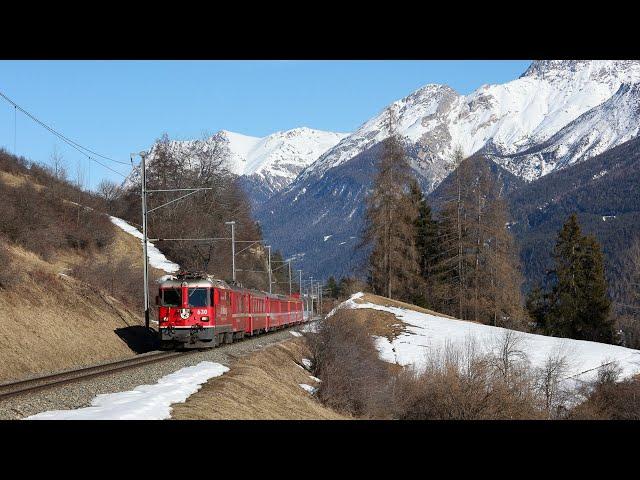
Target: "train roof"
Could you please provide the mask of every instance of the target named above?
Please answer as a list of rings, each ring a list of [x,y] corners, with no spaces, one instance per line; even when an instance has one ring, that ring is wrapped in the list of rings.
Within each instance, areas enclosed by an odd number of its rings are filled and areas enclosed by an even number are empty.
[[[225,289],[230,289],[231,287],[223,280],[214,278],[210,276],[204,277],[177,277],[164,278],[162,281],[158,282],[160,288],[176,288],[181,287],[184,282],[190,287],[197,287],[208,288],[215,287]]]
[[[269,293],[255,289],[249,289],[235,285],[230,285],[223,280],[215,278],[209,274],[199,273],[189,273],[179,272],[177,276],[169,275],[165,276],[158,280],[159,288],[180,288],[184,282],[190,287],[213,288],[218,288],[240,292],[246,292],[259,297],[285,300],[289,300],[296,297],[285,295]]]

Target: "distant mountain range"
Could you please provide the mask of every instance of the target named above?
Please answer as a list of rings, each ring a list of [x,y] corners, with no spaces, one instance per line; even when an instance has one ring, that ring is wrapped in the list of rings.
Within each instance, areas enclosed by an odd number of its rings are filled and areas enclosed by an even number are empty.
[[[534,205],[537,199],[527,193],[546,178],[570,178],[559,172],[572,170],[589,160],[637,137],[640,127],[640,61],[594,61],[535,61],[518,79],[500,85],[484,85],[468,95],[461,95],[446,85],[429,84],[386,107],[350,134],[326,132],[303,128],[277,133],[261,139],[223,131],[213,137],[227,141],[231,152],[229,160],[232,170],[240,176],[252,200],[256,219],[261,223],[266,239],[290,258],[296,258],[303,269],[317,278],[354,273],[362,262],[363,252],[355,248],[361,233],[365,197],[370,189],[380,151],[378,144],[388,136],[385,122],[391,108],[397,118],[397,129],[416,175],[426,193],[437,201],[436,187],[451,173],[454,150],[459,148],[468,156],[478,154],[495,163],[496,172],[511,183],[514,208],[522,209],[520,197]],[[194,148],[206,148],[206,141],[175,142],[175,148],[187,154]],[[605,201],[598,204],[598,216],[613,208]],[[598,184],[583,185],[585,193]],[[606,188],[617,188],[614,182]],[[548,176],[558,171],[558,177]]]
[[[230,171],[242,177],[246,184],[258,194],[260,199],[267,198],[292,182],[303,169],[312,163],[323,153],[335,145],[348,134],[328,132],[302,127],[282,132],[277,132],[262,138],[249,136],[233,132],[222,130],[208,138],[200,140],[170,141],[169,148],[174,154],[194,158],[198,152],[206,152],[215,145],[224,144],[228,149],[227,165]],[[125,186],[129,186],[139,178],[139,172],[136,168],[125,182]],[[149,162],[153,162],[156,144],[149,149]]]

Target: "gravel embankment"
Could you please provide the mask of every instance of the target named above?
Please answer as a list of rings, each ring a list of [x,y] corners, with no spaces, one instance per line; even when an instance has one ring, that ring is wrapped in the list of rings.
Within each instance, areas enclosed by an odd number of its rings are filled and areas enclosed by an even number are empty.
[[[212,361],[227,365],[237,357],[243,356],[260,349],[267,345],[276,343],[293,338],[290,332],[300,328],[295,328],[262,335],[254,338],[247,338],[240,342],[209,350],[197,352],[151,364],[86,380],[82,380],[58,387],[54,387],[31,394],[20,395],[0,402],[0,419],[19,419],[45,411],[54,410],[76,409],[89,406],[94,397],[99,394],[120,392],[133,389],[137,386],[147,384],[155,384],[160,378],[184,367],[194,365],[202,361]]]

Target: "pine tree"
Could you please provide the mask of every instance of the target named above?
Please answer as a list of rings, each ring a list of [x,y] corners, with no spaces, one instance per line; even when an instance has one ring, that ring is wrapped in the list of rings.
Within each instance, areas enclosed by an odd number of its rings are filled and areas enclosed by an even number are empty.
[[[328,290],[330,299],[331,298],[338,298],[339,292],[339,288],[337,283],[333,275],[331,275],[328,279],[325,288]]]
[[[551,290],[546,292],[534,291],[529,296],[527,307],[539,326],[546,334],[609,343],[613,341],[613,325],[610,317],[611,303],[607,293],[607,284],[604,271],[604,258],[600,246],[594,236],[582,234],[577,215],[573,213],[567,220],[559,232],[553,254],[555,268],[550,273],[553,282]]]
[[[418,267],[419,279],[416,283],[417,290],[413,302],[417,305],[429,308],[435,308],[434,293],[433,293],[435,278],[435,265],[438,260],[439,253],[438,222],[433,218],[431,209],[424,196],[418,182],[415,180],[411,182],[410,196],[412,202],[416,207],[418,213],[415,223],[415,245],[418,258]]]
[[[581,259],[581,268],[584,274],[584,287],[582,291],[582,308],[579,320],[576,324],[576,337],[609,343],[613,342],[613,322],[610,316],[611,302],[607,294],[608,286],[605,276],[604,259],[600,244],[592,234],[583,239],[584,250]]]

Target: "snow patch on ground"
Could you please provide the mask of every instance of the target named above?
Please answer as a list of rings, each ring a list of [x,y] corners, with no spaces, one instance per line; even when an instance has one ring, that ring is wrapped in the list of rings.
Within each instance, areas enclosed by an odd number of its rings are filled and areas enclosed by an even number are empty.
[[[306,369],[311,369],[312,365],[312,361],[306,358],[301,359],[302,363]]]
[[[174,273],[180,270],[179,265],[168,260],[151,242],[147,241],[147,250],[149,258],[149,264],[153,267],[164,271],[168,273]],[[110,216],[111,223],[113,223],[124,231],[134,236],[142,241],[143,236],[140,231],[122,219],[116,217]]]
[[[309,393],[312,394],[314,394],[317,390],[317,388],[307,384],[299,384],[299,386]]]
[[[290,331],[290,334],[295,337],[302,337],[302,334],[300,332],[294,331]]]
[[[481,352],[487,353],[496,348],[507,329],[460,320],[452,319],[395,307],[383,306],[371,303],[355,303],[355,299],[360,298],[363,294],[356,294],[342,304],[342,308],[363,309],[373,309],[392,313],[406,325],[406,331],[399,334],[392,342],[384,337],[375,337],[376,345],[383,360],[405,366],[409,366],[419,369],[425,366],[429,354],[441,352],[449,345],[464,347],[470,340],[475,342]],[[616,361],[622,369],[622,377],[630,377],[640,371],[640,351],[608,344],[517,332],[520,340],[520,345],[534,368],[542,367],[547,359],[556,352],[561,352],[570,361],[567,377],[582,381],[591,381],[596,377],[598,368],[601,364]]]
[[[308,333],[317,333],[318,324],[317,321],[313,321],[306,324],[301,328],[301,332]],[[304,318],[307,320],[308,316]]]
[[[74,410],[60,410],[43,412],[26,418],[33,420],[158,420],[170,418],[172,404],[185,402],[188,397],[200,389],[201,385],[211,378],[220,376],[230,369],[218,363],[203,361],[196,365],[183,368],[173,373],[163,377],[154,385],[141,385],[130,391],[98,395],[92,402],[91,406]]]
[[[342,303],[337,306],[329,312],[325,317],[328,318],[334,315],[339,309],[348,308],[358,308],[358,304],[354,301],[360,298],[365,294],[363,292],[359,292],[352,295],[349,299]]]

